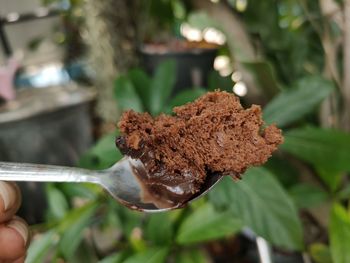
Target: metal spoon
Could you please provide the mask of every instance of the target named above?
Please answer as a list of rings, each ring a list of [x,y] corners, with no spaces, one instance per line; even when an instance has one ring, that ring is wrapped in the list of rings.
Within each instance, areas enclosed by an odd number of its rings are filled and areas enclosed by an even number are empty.
[[[153,203],[143,201],[143,193],[145,185],[139,180],[139,175],[147,173],[143,164],[140,160],[128,157],[124,157],[110,168],[105,170],[96,171],[78,168],[57,166],[19,163],[0,162],[0,180],[5,181],[19,181],[42,182],[85,182],[97,184],[106,189],[111,196],[122,204],[132,209],[148,212],[163,212],[181,207],[186,204],[169,204],[165,207],[159,208]],[[192,201],[204,195],[222,178],[222,175],[210,175],[203,185],[201,190],[192,197],[188,202]]]
[[[143,202],[143,195],[144,187],[137,174],[141,174],[146,173],[145,167],[141,161],[137,159],[133,159],[129,157],[125,157],[110,168],[105,170],[97,171],[77,168],[57,166],[19,163],[0,162],[0,180],[5,181],[20,181],[43,182],[85,182],[98,184],[108,191],[111,196],[122,204],[132,209],[139,210],[145,212],[163,212],[182,207],[184,204],[178,204],[164,208],[158,208],[154,203]],[[208,176],[200,191],[193,196],[187,203],[203,196],[217,183],[221,180],[222,175],[217,174],[213,174]],[[271,254],[266,241],[258,236],[256,240],[261,263],[271,263]]]

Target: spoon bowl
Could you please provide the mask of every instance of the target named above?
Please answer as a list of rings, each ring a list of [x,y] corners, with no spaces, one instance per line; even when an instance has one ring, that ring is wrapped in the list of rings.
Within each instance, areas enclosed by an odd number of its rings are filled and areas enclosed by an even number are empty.
[[[43,182],[85,182],[98,184],[104,188],[111,196],[123,205],[131,209],[147,212],[162,212],[171,210],[185,206],[186,204],[203,196],[217,183],[221,180],[222,175],[216,174],[211,174],[206,180],[199,191],[187,200],[182,203],[176,203],[170,202],[163,197],[158,195],[150,198],[147,186],[143,181],[142,177],[148,174],[142,162],[138,159],[134,159],[130,157],[126,156],[111,167],[105,170],[96,171],[78,168],[57,166],[32,164],[16,163],[0,162],[0,180],[5,181],[20,181]]]

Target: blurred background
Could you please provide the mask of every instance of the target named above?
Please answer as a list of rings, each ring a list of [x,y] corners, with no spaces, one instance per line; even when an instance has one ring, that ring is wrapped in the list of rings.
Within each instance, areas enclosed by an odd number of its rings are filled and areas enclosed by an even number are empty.
[[[245,107],[255,104],[262,105],[265,123],[276,123],[284,132],[285,142],[263,167],[249,169],[238,183],[227,177],[205,197],[180,210],[150,215],[128,210],[117,203],[96,186],[87,184],[21,183],[23,202],[20,213],[31,225],[33,237],[26,262],[47,262],[158,263],[263,262],[348,263],[350,256],[350,186],[349,182],[350,158],[350,0],[190,0],[25,0],[0,0],[0,160],[84,167],[90,169],[105,169],[123,157],[114,144],[119,116],[125,110],[147,111],[154,116],[164,113],[170,114],[173,107],[192,101],[206,92],[218,89],[237,94]]]

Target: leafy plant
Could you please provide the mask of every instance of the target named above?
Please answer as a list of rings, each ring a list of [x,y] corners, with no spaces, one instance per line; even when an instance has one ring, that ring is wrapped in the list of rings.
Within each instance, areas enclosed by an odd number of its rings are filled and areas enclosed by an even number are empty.
[[[233,184],[229,178],[224,181],[210,193],[210,199],[216,206],[224,210],[232,211],[233,215],[259,235],[262,236],[277,246],[293,250],[301,250],[303,247],[301,224],[298,217],[296,208],[291,199],[285,191],[269,172],[262,168],[250,168],[244,175],[244,180],[238,183]]]
[[[350,258],[350,253],[348,249],[347,242],[343,242],[350,239],[350,220],[349,213],[339,204],[335,203],[332,209],[331,215],[330,230],[330,245],[332,257],[335,262],[344,263],[349,262]]]
[[[246,32],[252,40],[259,56],[255,59],[247,58],[242,50],[231,49],[232,55],[259,83],[260,90],[268,100],[263,109],[263,114],[267,124],[275,123],[282,128],[285,140],[278,153],[263,167],[248,169],[239,182],[234,182],[228,177],[223,180],[204,198],[183,209],[162,214],[147,215],[131,211],[108,199],[100,190],[88,185],[52,185],[48,188],[50,228],[41,238],[33,242],[28,255],[28,262],[42,262],[49,254],[55,259],[62,258],[69,261],[82,251],[89,251],[91,258],[97,257],[103,262],[210,262],[210,256],[204,248],[204,244],[227,240],[246,228],[263,237],[273,246],[287,250],[308,253],[316,263],[338,263],[349,262],[350,218],[348,211],[350,196],[350,187],[347,174],[350,169],[350,134],[336,125],[328,125],[319,116],[323,114],[324,106],[334,103],[340,108],[340,87],[334,72],[327,72],[329,60],[328,54],[323,51],[325,36],[331,29],[331,38],[336,36],[335,29],[326,27],[334,21],[322,14],[317,1],[267,1],[248,1],[248,6],[239,16]],[[175,66],[173,61],[167,61],[160,66],[152,78],[140,69],[133,69],[116,79],[114,93],[117,107],[122,111],[129,109],[148,112],[154,116],[164,113],[171,113],[171,108],[192,101],[208,90],[219,88],[229,91],[233,84],[229,77],[221,77],[215,72],[209,76],[209,86],[205,88],[194,88],[173,96]],[[92,169],[106,168],[122,157],[113,144],[117,131],[101,138],[81,160],[80,166]],[[208,26],[220,27],[213,17],[203,11],[196,11],[186,17],[190,23],[203,29]],[[97,236],[110,235],[107,249],[99,247],[95,242],[86,242],[83,229],[88,229]],[[310,224],[323,234],[316,237],[307,235]],[[327,119],[336,120],[338,115],[332,113]],[[315,26],[314,18],[323,21]],[[234,6],[239,1],[228,1]],[[320,215],[314,211],[327,211]],[[84,204],[75,205],[76,200]],[[342,67],[336,64],[335,70]]]
[[[198,87],[181,92],[174,97],[171,96],[172,94],[175,82],[175,61],[171,60],[167,60],[160,64],[152,79],[141,69],[132,69],[127,75],[118,77],[115,83],[115,95],[117,102],[118,108],[122,111],[130,109],[141,112],[144,111],[149,112],[151,115],[155,116],[163,112],[170,112],[173,107],[181,105],[193,100],[201,95],[205,93],[205,89]]]

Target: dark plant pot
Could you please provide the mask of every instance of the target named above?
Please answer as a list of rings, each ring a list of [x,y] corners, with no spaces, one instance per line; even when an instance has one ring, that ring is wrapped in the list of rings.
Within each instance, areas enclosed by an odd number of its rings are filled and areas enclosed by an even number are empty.
[[[152,75],[160,63],[166,60],[171,59],[175,60],[176,64],[176,81],[174,89],[174,93],[193,87],[203,87],[207,86],[208,76],[213,69],[214,60],[217,54],[218,48],[192,48],[176,50],[169,48],[169,50],[163,50],[157,51],[156,46],[150,50],[149,44],[140,49],[141,55],[141,61],[142,65],[147,72]]]
[[[76,164],[80,155],[88,149],[92,143],[92,132],[90,117],[90,103],[94,97],[94,93],[86,89],[73,87],[53,87],[55,88],[35,89],[28,89],[20,91],[16,100],[4,105],[0,106],[0,161],[35,163],[72,166]],[[43,221],[44,212],[46,211],[46,199],[44,188],[42,183],[19,183],[20,187],[22,191],[23,199],[20,215],[26,219],[30,224],[38,223]]]
[[[266,260],[266,256],[263,251],[259,251],[256,241],[242,232],[241,234],[222,240],[212,242],[207,244],[205,247],[207,251],[210,255],[214,263],[251,263],[270,262]],[[276,263],[303,263],[304,261],[301,253],[297,252],[291,252],[281,251],[276,249],[270,248],[270,253],[271,262]]]

